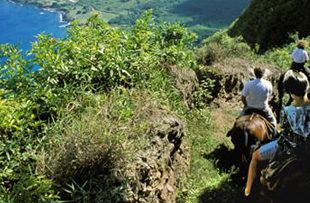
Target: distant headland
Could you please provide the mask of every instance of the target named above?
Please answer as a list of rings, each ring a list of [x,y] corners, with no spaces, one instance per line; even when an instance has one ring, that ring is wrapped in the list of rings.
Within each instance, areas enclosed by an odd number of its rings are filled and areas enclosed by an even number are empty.
[[[249,4],[250,0],[210,0],[206,1],[196,0],[181,0],[177,1],[173,0],[119,0],[121,1],[110,0],[100,1],[84,0],[10,0],[17,3],[34,5],[41,8],[59,12],[63,21],[69,22],[77,20],[81,23],[85,23],[91,15],[92,12],[98,12],[107,23],[121,27],[127,27],[134,24],[136,20],[140,18],[142,13],[147,10],[153,9],[153,15],[156,17],[154,21],[173,23],[177,22],[197,33],[202,39],[213,34],[220,29],[223,29],[228,27],[232,21],[236,19]]]

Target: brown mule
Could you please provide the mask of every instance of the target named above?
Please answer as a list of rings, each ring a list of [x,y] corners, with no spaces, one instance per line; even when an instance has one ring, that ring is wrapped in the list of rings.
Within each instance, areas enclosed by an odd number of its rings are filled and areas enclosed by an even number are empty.
[[[259,147],[261,143],[265,143],[271,140],[272,138],[273,127],[267,119],[260,115],[256,113],[252,113],[251,115],[247,115],[239,116],[236,120],[232,129],[228,132],[226,136],[231,138],[232,143],[234,144],[236,153],[241,156],[243,162],[248,162],[250,161],[252,149]]]

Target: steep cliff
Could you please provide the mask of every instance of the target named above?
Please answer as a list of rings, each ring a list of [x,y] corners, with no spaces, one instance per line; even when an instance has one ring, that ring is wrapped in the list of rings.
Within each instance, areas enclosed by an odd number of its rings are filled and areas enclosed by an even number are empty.
[[[307,12],[310,10],[310,0],[276,0],[272,1],[268,0],[253,0],[248,8],[236,21],[229,30],[229,35],[234,36],[242,35],[247,42],[252,46],[256,44],[260,44],[260,51],[265,51],[273,47],[280,46],[290,41],[289,34],[298,32],[300,37],[305,37],[310,35],[310,19]]]

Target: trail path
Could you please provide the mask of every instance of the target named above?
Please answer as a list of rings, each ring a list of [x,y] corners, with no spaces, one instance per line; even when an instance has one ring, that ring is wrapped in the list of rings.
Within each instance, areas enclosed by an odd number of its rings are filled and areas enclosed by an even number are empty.
[[[228,140],[230,139],[226,138],[226,134],[231,128],[232,127],[235,120],[242,108],[241,105],[241,100],[240,103],[236,102],[228,103],[224,103],[224,102],[218,107],[213,107],[212,110],[211,114],[214,120],[213,137],[218,141],[224,141],[226,144]],[[230,144],[230,143],[231,142],[227,143]]]
[[[242,189],[245,183],[245,179],[242,174],[237,172],[239,169],[233,169],[234,162],[232,153],[233,146],[230,139],[226,137],[227,132],[231,129],[237,116],[238,116],[242,109],[242,103],[240,100],[240,93],[244,83],[254,77],[252,70],[257,66],[263,66],[267,69],[268,79],[273,83],[275,95],[277,91],[277,86],[276,82],[282,71],[277,67],[271,66],[267,64],[258,64],[240,59],[229,59],[213,65],[214,71],[205,75],[209,76],[216,81],[213,89],[212,95],[214,99],[211,103],[211,115],[213,120],[212,133],[212,138],[217,141],[218,145],[210,152],[211,156],[205,157],[211,162],[215,157],[214,164],[215,166],[220,172],[229,174],[234,171],[227,179],[223,179],[221,183],[215,188],[205,188],[205,192],[201,195],[199,199],[201,203],[237,203],[250,202],[244,197]],[[259,200],[251,201],[252,203],[257,202],[261,203],[265,201],[265,198],[263,201]],[[255,197],[260,197],[258,193]]]

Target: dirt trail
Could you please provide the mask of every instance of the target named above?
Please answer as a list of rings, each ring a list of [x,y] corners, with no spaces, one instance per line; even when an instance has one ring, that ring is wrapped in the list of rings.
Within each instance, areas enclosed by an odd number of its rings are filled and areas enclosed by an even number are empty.
[[[260,64],[254,63],[240,59],[230,59],[213,65],[212,64],[213,71],[205,73],[198,74],[198,78],[209,77],[215,80],[215,87],[211,90],[212,92],[213,99],[210,103],[212,109],[211,113],[214,124],[212,131],[213,138],[221,144],[212,151],[207,159],[216,160],[215,163],[216,167],[222,172],[229,172],[234,164],[233,146],[230,139],[226,137],[227,132],[231,129],[237,116],[238,116],[243,107],[240,98],[240,94],[243,87],[244,83],[254,78],[253,72],[253,68],[259,66],[264,66],[267,70],[267,79],[273,83],[274,91],[274,95],[273,96],[277,94],[277,80],[282,72],[278,67],[271,66],[267,64]],[[261,195],[257,194],[254,195],[257,200],[249,199],[244,197],[242,189],[245,184],[245,178],[243,178],[244,173],[242,171],[245,169],[236,169],[240,171],[230,175],[230,180],[226,180],[222,182],[218,189],[212,190],[207,189],[199,198],[201,203],[228,203],[257,202],[261,203],[268,202],[266,198],[261,198]],[[210,198],[212,195],[212,201]]]
[[[224,103],[224,102],[218,107],[213,107],[211,113],[212,117],[214,121],[213,136],[215,140],[220,141],[229,140],[226,138],[226,134],[231,128],[232,127],[235,120],[242,108],[241,104],[241,100],[240,103],[236,102],[228,103]],[[224,142],[227,143],[226,141]]]
[[[280,68],[264,64],[257,63],[238,58],[230,58],[207,67],[203,70],[198,70],[194,71],[186,69],[180,69],[171,65],[167,67],[171,76],[175,79],[177,89],[182,93],[185,105],[189,108],[195,105],[194,93],[201,82],[208,78],[214,81],[214,87],[204,90],[211,93],[212,99],[206,99],[206,101],[211,107],[211,114],[213,121],[212,132],[212,136],[218,145],[213,151],[205,155],[205,158],[214,163],[216,168],[223,173],[231,173],[233,165],[237,162],[233,157],[233,146],[230,139],[226,137],[227,132],[231,129],[237,116],[238,116],[243,107],[240,98],[240,93],[245,82],[254,78],[253,69],[255,67],[262,66],[266,68],[268,80],[273,83],[275,95],[277,87],[276,82],[282,72]],[[223,180],[217,188],[205,188],[205,192],[199,197],[199,203],[241,203],[246,201],[242,192],[242,188],[244,185],[243,173],[236,172],[238,175],[230,175],[230,179]]]
[[[240,94],[243,87],[244,83],[254,78],[253,69],[254,67],[263,66],[266,70],[267,79],[272,82],[273,86],[274,98],[277,93],[277,80],[282,72],[280,68],[266,64],[262,64],[244,60],[239,58],[232,58],[212,65],[212,71],[198,73],[198,78],[210,77],[210,78],[215,80],[215,85],[213,89],[211,89],[212,93],[213,99],[210,103],[212,108],[212,114],[214,121],[214,138],[217,140],[222,140],[226,138],[226,134],[232,127],[236,117],[237,117],[243,108],[242,103],[240,100]]]

